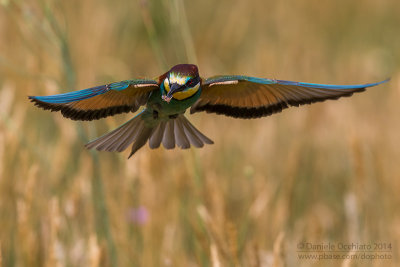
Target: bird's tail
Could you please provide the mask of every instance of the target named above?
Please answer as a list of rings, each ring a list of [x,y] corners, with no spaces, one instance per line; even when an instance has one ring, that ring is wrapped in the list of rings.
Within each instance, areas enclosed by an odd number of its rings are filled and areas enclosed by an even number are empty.
[[[127,148],[132,142],[133,144],[129,158],[149,141],[149,145],[152,149],[160,147],[161,142],[166,149],[171,149],[175,148],[175,145],[183,149],[187,149],[192,145],[196,147],[202,147],[206,144],[213,144],[213,141],[207,137],[198,130],[188,121],[184,115],[178,115],[177,118],[166,121],[160,121],[155,127],[148,127],[140,114],[138,115],[114,130],[92,141],[85,145],[86,148],[90,149],[94,148],[100,151],[116,151],[121,152]]]

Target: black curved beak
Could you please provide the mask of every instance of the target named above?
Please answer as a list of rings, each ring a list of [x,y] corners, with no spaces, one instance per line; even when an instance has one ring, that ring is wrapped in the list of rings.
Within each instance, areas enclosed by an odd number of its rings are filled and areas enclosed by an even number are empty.
[[[185,87],[185,85],[180,85],[177,83],[172,83],[174,84],[170,85],[170,90],[167,95],[167,98],[172,98],[172,95],[177,92],[183,91]]]

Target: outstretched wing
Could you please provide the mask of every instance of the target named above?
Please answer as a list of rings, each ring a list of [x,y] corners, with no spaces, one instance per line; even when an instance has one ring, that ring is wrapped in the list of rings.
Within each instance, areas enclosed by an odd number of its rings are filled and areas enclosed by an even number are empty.
[[[127,80],[123,81],[72,92],[62,94],[47,96],[28,96],[36,106],[53,111],[61,111],[63,116],[74,120],[93,120],[102,118],[116,114],[127,112],[136,111],[140,106],[145,104],[151,91],[159,89],[158,83],[154,80]]]
[[[245,76],[217,76],[205,80],[202,85],[202,93],[199,99],[191,108],[191,113],[203,111],[220,114],[237,118],[256,118],[277,113],[290,106],[296,106],[318,102],[330,99],[336,99],[346,96],[350,96],[354,93],[363,91],[368,87],[374,86],[389,80],[376,83],[357,85],[332,85],[296,82],[257,78]]]

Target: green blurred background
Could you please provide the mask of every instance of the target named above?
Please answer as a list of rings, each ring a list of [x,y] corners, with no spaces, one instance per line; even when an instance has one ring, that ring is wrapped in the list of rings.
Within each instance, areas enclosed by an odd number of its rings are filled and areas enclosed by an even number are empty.
[[[339,0],[271,1],[253,0],[187,1],[179,0],[135,1],[87,0],[83,1],[39,0],[26,1],[0,0],[0,262],[5,266],[399,266],[400,208],[400,0]],[[86,151],[83,144],[127,120],[132,115],[121,115],[95,122],[74,122],[36,108],[28,101],[27,96],[60,93],[131,78],[159,76],[176,63],[197,63],[203,77],[221,74],[240,74],[297,81],[344,84],[375,82],[391,77],[390,82],[349,98],[286,110],[280,114],[258,120],[239,120],[210,114],[196,114],[189,119],[216,144],[199,149],[166,151],[162,148],[152,152],[147,146],[127,161],[127,151],[122,154]],[[391,260],[299,260],[298,242],[327,243],[391,243]]]

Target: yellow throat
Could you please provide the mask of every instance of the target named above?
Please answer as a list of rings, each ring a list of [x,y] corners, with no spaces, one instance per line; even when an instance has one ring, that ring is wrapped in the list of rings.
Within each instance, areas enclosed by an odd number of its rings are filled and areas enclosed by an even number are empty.
[[[195,94],[199,89],[200,85],[200,82],[196,84],[196,85],[185,90],[180,92],[177,92],[172,95],[173,97],[174,98],[178,100],[183,100],[188,98]],[[177,83],[181,85],[184,85],[186,81],[187,80],[183,77],[177,76],[171,74],[170,79],[166,78],[164,81],[164,86],[167,93],[170,91],[170,85],[169,87],[170,82],[173,83]]]

